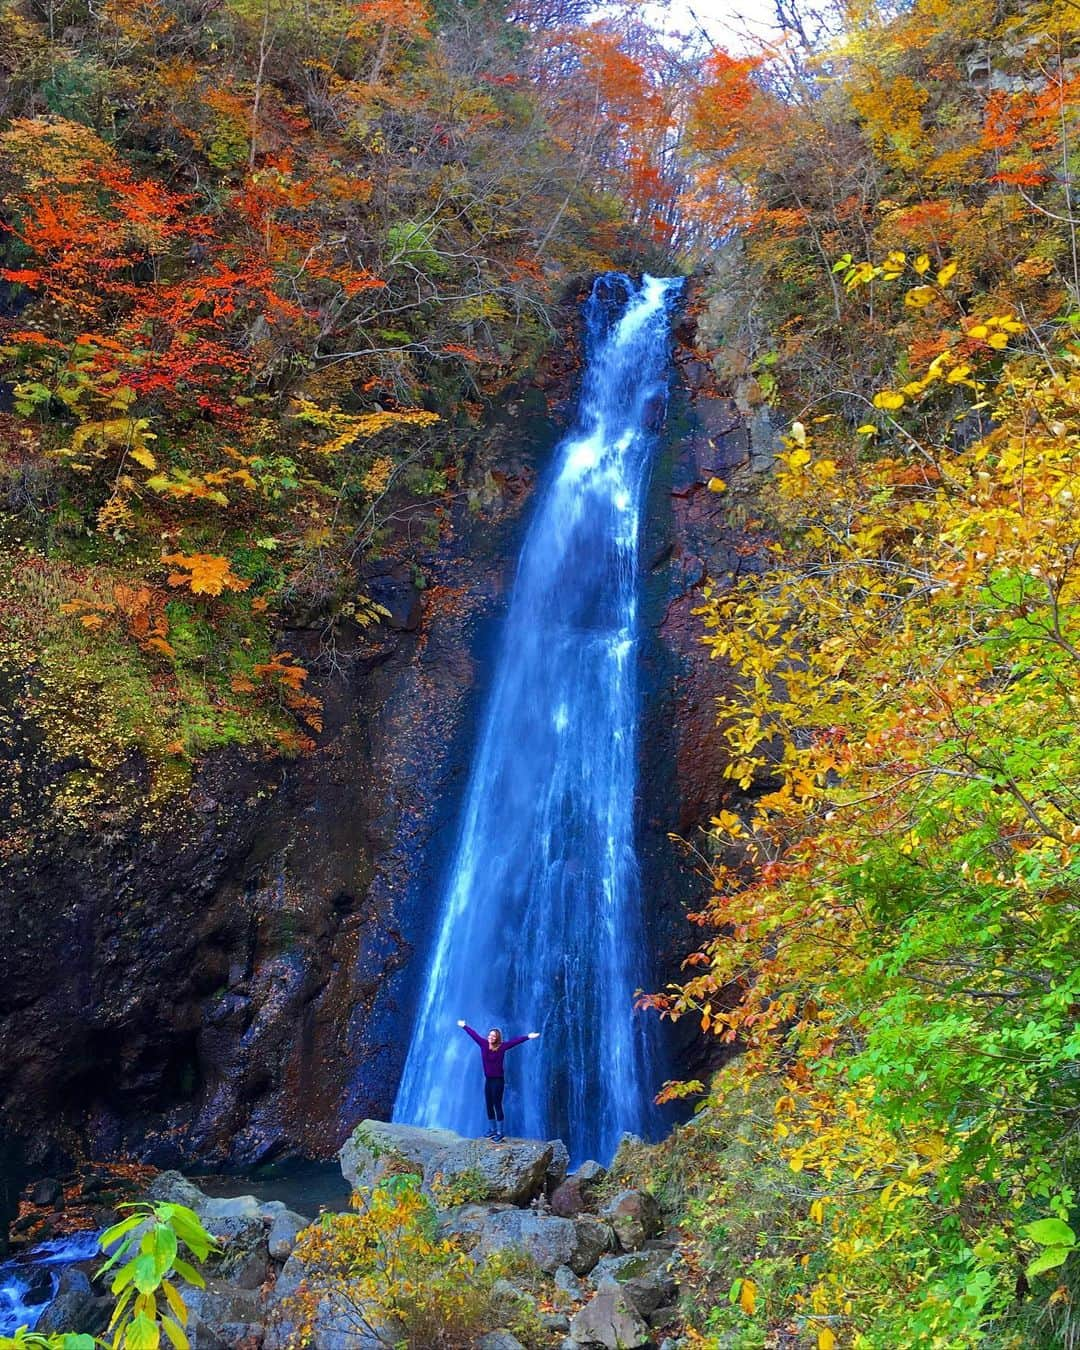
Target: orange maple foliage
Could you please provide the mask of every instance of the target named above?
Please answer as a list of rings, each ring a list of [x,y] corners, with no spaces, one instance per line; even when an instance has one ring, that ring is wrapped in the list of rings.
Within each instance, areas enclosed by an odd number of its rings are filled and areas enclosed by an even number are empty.
[[[175,587],[187,587],[195,594],[218,596],[226,590],[245,591],[251,584],[249,580],[238,577],[232,572],[230,560],[223,556],[200,553],[188,555],[176,553],[163,556],[161,561],[181,569],[168,575],[168,585]]]

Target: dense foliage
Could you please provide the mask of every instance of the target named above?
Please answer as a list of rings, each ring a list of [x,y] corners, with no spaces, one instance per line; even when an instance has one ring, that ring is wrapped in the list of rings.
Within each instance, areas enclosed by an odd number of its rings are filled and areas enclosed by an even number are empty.
[[[424,0],[144,0],[4,1],[0,8],[0,335],[7,381],[0,391],[0,660],[7,746],[42,745],[57,765],[35,814],[74,825],[106,807],[116,819],[183,786],[201,752],[232,743],[292,754],[310,748],[322,725],[307,666],[280,647],[282,626],[318,631],[331,659],[341,625],[374,625],[385,616],[363,591],[362,565],[381,551],[409,555],[403,527],[437,539],[484,405],[533,364],[552,336],[551,306],[571,278],[605,266],[629,238],[630,218],[615,195],[632,167],[600,134],[612,102],[628,97],[609,70],[619,41],[595,28],[575,29],[573,5],[511,14],[496,4],[425,5]],[[528,78],[545,51],[549,78],[532,88]],[[23,810],[16,773],[4,815]],[[576,117],[579,98],[590,102],[591,124]]]
[[[527,1259],[500,1252],[482,1260],[469,1255],[461,1235],[441,1235],[436,1204],[422,1189],[420,1177],[404,1170],[386,1174],[374,1187],[363,1187],[353,1195],[354,1213],[326,1215],[302,1233],[294,1255],[302,1276],[295,1292],[282,1304],[282,1333],[287,1344],[300,1350],[332,1332],[404,1350],[467,1350],[496,1324],[510,1330],[525,1347],[540,1347],[547,1341],[534,1298],[518,1287],[539,1274]],[[506,1276],[513,1275],[518,1283],[510,1286]]]
[[[744,1051],[707,1091],[697,1141],[673,1142],[661,1170],[685,1203],[699,1288],[697,1324],[719,1344],[760,1345],[782,1327],[820,1345],[1075,1345],[1078,1334],[1077,1184],[1080,818],[1077,450],[1080,445],[1080,275],[1077,262],[1077,15],[1070,3],[949,6],[923,0],[901,13],[851,12],[817,57],[797,43],[753,60],[714,55],[691,110],[688,137],[697,175],[690,208],[713,237],[740,232],[720,250],[728,305],[712,310],[718,369],[748,401],[773,405],[788,422],[775,477],[742,524],[759,543],[748,576],[708,588],[702,610],[712,654],[732,667],[738,692],[719,709],[731,753],[729,805],[712,824],[712,899],[697,918],[705,933],[683,985],[656,1001]]]

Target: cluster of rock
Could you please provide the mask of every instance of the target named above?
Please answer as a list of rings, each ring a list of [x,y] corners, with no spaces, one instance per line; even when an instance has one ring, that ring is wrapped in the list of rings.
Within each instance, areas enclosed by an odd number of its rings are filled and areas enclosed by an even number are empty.
[[[415,1172],[438,1208],[441,1234],[457,1236],[478,1262],[498,1252],[523,1252],[550,1280],[548,1303],[564,1310],[539,1315],[554,1350],[584,1350],[585,1346],[621,1350],[651,1346],[674,1350],[675,1341],[658,1339],[658,1330],[675,1319],[677,1257],[672,1242],[662,1240],[659,1209],[646,1191],[614,1189],[601,1165],[588,1161],[568,1175],[568,1154],[562,1141],[508,1140],[502,1143],[467,1139],[451,1132],[365,1121],[341,1150],[342,1173],[354,1188],[371,1186],[390,1173]],[[297,1341],[290,1303],[305,1275],[293,1251],[298,1234],[311,1221],[277,1201],[261,1202],[251,1195],[215,1199],[176,1172],[163,1172],[150,1184],[146,1198],[180,1203],[192,1208],[222,1248],[206,1267],[206,1289],[186,1291],[191,1350],[290,1350]],[[58,1296],[40,1329],[97,1331],[103,1328],[111,1301],[95,1293],[83,1272],[65,1271]],[[315,1350],[386,1350],[384,1341],[325,1304],[315,1314],[308,1343]],[[505,1304],[508,1316],[533,1296],[503,1279],[495,1285],[495,1308]],[[478,1350],[524,1350],[507,1328],[495,1328],[478,1342]]]
[[[521,1251],[550,1276],[573,1314],[549,1314],[543,1319],[552,1333],[552,1345],[571,1350],[592,1347],[625,1350],[657,1344],[655,1329],[675,1320],[677,1258],[674,1243],[661,1238],[661,1212],[650,1193],[634,1189],[614,1190],[603,1167],[589,1160],[568,1175],[568,1153],[562,1141],[508,1140],[500,1144],[464,1138],[450,1131],[364,1121],[341,1150],[342,1172],[353,1187],[371,1186],[388,1173],[409,1169],[422,1176],[424,1186],[440,1208],[440,1232],[460,1237],[477,1260],[501,1251]],[[520,1343],[506,1330],[497,1330],[481,1341],[481,1350],[520,1350]],[[467,1200],[442,1208],[443,1200],[465,1187],[474,1192]],[[321,1350],[346,1350],[328,1345]]]
[[[168,1171],[157,1174],[143,1192],[145,1199],[183,1204],[195,1211],[208,1232],[218,1240],[221,1252],[205,1265],[206,1288],[184,1290],[190,1318],[188,1332],[192,1350],[230,1350],[262,1343],[278,1275],[291,1253],[298,1233],[311,1222],[279,1201],[262,1202],[250,1195],[227,1198],[210,1197],[178,1172]],[[63,1270],[55,1298],[42,1315],[35,1329],[40,1332],[65,1332],[104,1333],[114,1300],[91,1284],[89,1275],[100,1263],[100,1257],[85,1267],[73,1265]]]

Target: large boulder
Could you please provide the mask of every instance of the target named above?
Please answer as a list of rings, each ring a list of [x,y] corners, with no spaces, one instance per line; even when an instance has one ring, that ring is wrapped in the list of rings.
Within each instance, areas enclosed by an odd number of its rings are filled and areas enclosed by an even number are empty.
[[[412,1163],[417,1174],[423,1176],[430,1157],[460,1141],[462,1137],[451,1131],[364,1120],[354,1130],[339,1152],[339,1160],[343,1175],[353,1189],[372,1186],[385,1175],[402,1169],[403,1164]]]
[[[516,1209],[507,1209],[490,1215],[483,1226],[473,1253],[482,1257],[498,1251],[517,1250],[525,1253],[544,1271],[552,1273],[562,1266],[567,1266],[577,1275],[585,1274],[593,1268],[603,1252],[609,1248],[611,1240],[610,1230],[594,1219],[573,1220]]]
[[[113,1301],[96,1296],[86,1273],[74,1266],[60,1269],[56,1293],[38,1320],[35,1330],[39,1334],[67,1333],[97,1334],[105,1331]]]
[[[388,1172],[412,1169],[423,1178],[424,1187],[439,1200],[451,1195],[462,1201],[480,1202],[485,1201],[525,1205],[542,1192],[556,1156],[554,1143],[530,1140],[508,1140],[501,1143],[466,1138],[451,1131],[364,1120],[340,1151],[342,1172],[353,1187],[370,1186]]]
[[[298,1234],[309,1225],[310,1221],[303,1216],[282,1206],[281,1210],[273,1214],[267,1239],[268,1253],[275,1262],[284,1262],[292,1253]]]
[[[556,1188],[551,1195],[551,1207],[554,1213],[564,1217],[573,1217],[587,1210],[595,1198],[596,1189],[607,1175],[606,1169],[594,1161],[589,1160],[583,1163]]]
[[[232,1350],[261,1341],[264,1329],[259,1297],[255,1290],[242,1289],[228,1281],[209,1278],[204,1289],[184,1289],[184,1299],[190,1317],[187,1332],[192,1350]]]
[[[613,1228],[623,1251],[632,1251],[641,1248],[647,1240],[661,1231],[662,1223],[659,1207],[653,1196],[647,1192],[632,1189],[628,1189],[619,1193],[602,1208],[601,1215]]]
[[[466,1203],[454,1207],[440,1214],[438,1229],[440,1237],[458,1236],[470,1241],[478,1239],[488,1218],[494,1213],[516,1208],[509,1205],[486,1205],[474,1203]]]
[[[637,1312],[646,1319],[659,1308],[675,1299],[678,1289],[676,1275],[680,1260],[670,1249],[655,1249],[603,1257],[589,1276],[590,1283],[597,1289],[613,1284],[621,1288]]]
[[[198,1213],[200,1207],[209,1197],[182,1174],[171,1169],[159,1173],[154,1177],[146,1191],[146,1196],[148,1200],[182,1204]]]
[[[635,1309],[622,1289],[613,1284],[607,1284],[571,1319],[570,1334],[572,1341],[580,1345],[602,1346],[609,1350],[628,1350],[647,1345],[650,1340],[650,1329]]]
[[[578,1273],[584,1274],[592,1270],[604,1253],[613,1250],[615,1243],[613,1231],[609,1225],[591,1215],[582,1215],[573,1221],[577,1240],[576,1254],[577,1264],[572,1261],[568,1263]]]
[[[552,1156],[545,1179],[545,1188],[548,1195],[552,1194],[563,1182],[566,1178],[569,1167],[569,1152],[565,1143],[561,1139],[551,1140]]]

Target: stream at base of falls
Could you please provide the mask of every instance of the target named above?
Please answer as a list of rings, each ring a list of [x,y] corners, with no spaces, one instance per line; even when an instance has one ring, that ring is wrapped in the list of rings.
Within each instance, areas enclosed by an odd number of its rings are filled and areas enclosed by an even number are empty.
[[[62,1269],[67,1266],[100,1258],[97,1231],[87,1231],[47,1241],[26,1252],[0,1262],[0,1336],[12,1336],[19,1327],[25,1326],[32,1330],[56,1294]]]
[[[455,1023],[462,1018],[484,1034],[498,1026],[507,1038],[536,1030],[541,1038],[510,1050],[507,1059],[506,1130],[514,1136],[565,1139],[573,1158],[610,1158],[623,1131],[652,1136],[658,1124],[652,1098],[658,1085],[653,1023],[632,1008],[634,993],[649,981],[634,840],[637,737],[637,557],[641,501],[666,403],[670,358],[669,314],[680,280],[599,276],[584,309],[587,362],[575,425],[557,449],[524,543],[461,813],[457,840],[394,1114],[396,1121],[479,1134],[485,1119],[479,1052]]]

